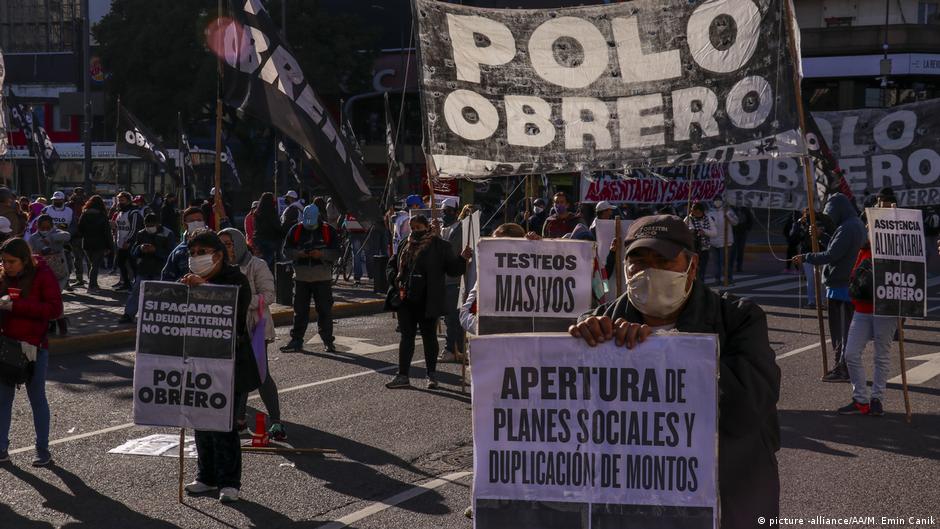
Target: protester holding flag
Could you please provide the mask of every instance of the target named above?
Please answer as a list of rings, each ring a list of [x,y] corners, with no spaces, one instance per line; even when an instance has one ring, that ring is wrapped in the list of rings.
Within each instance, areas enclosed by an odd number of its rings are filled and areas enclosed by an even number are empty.
[[[326,352],[335,352],[332,315],[333,296],[332,291],[332,265],[339,256],[339,238],[335,229],[320,216],[321,211],[316,205],[310,204],[303,210],[302,220],[289,230],[284,240],[283,254],[294,262],[294,314],[290,342],[280,349],[286,352],[302,352],[304,344],[303,340],[309,323],[309,306],[312,298],[316,307],[318,331]]]
[[[627,293],[585,315],[569,328],[570,335],[583,339],[591,346],[612,340],[629,348],[659,332],[713,333],[719,336],[719,494],[721,502],[721,528],[726,529],[753,529],[760,518],[775,519],[779,511],[779,479],[775,452],[781,447],[776,407],[780,389],[780,373],[769,340],[766,316],[758,305],[728,293],[718,294],[696,279],[698,260],[692,231],[677,216],[658,215],[640,218],[629,227],[625,241]]]
[[[233,402],[240,402],[242,394],[251,392],[260,386],[259,372],[252,351],[247,325],[247,317],[252,295],[249,281],[236,265],[230,263],[226,249],[218,235],[208,230],[199,230],[193,234],[188,243],[189,263],[190,272],[179,281],[193,288],[205,284],[238,286],[238,297],[236,319],[236,348],[234,372],[234,387]],[[225,432],[195,430],[198,470],[196,480],[185,487],[190,494],[202,494],[219,489],[221,502],[226,503],[238,501],[241,484],[242,457],[238,431],[234,429]]]
[[[435,221],[434,231],[424,215],[414,215],[410,222],[410,235],[399,250],[396,258],[390,259],[386,270],[390,287],[384,309],[397,311],[401,334],[399,349],[399,368],[397,376],[385,386],[390,389],[410,387],[410,368],[414,351],[416,334],[420,327],[426,363],[428,389],[437,389],[436,369],[438,346],[436,333],[438,318],[447,312],[445,305],[445,275],[459,276],[465,273],[468,259],[472,256],[472,248],[466,247],[459,256],[450,244],[438,235],[439,227]]]
[[[275,298],[275,284],[273,274],[264,260],[251,254],[244,234],[234,228],[228,228],[220,231],[219,236],[225,246],[230,262],[239,266],[242,273],[246,276],[251,287],[251,300],[247,314],[247,329],[252,338],[253,347],[258,342],[262,350],[255,349],[255,359],[260,369],[259,375],[262,381],[258,391],[270,417],[269,435],[277,441],[286,441],[286,432],[280,420],[280,411],[278,391],[267,364],[267,346],[275,341],[275,330],[270,308]],[[239,394],[242,398],[237,404],[235,414],[237,430],[242,431],[247,427],[246,412],[248,393]],[[264,337],[253,336],[260,331]],[[264,325],[259,329],[259,323]]]
[[[817,253],[808,253],[795,256],[792,261],[798,266],[804,262],[814,265],[825,265],[823,271],[823,283],[826,287],[827,309],[830,333],[835,360],[835,366],[821,379],[826,382],[848,382],[849,378],[844,355],[850,324],[854,310],[849,293],[849,279],[859,250],[865,239],[865,229],[855,209],[847,197],[840,193],[835,193],[829,199],[823,211],[837,226],[825,250]]]
[[[32,363],[31,374],[26,382],[26,389],[32,411],[36,436],[35,441],[36,455],[32,466],[47,466],[52,460],[49,447],[50,411],[45,389],[49,353],[48,348],[47,333],[50,322],[61,316],[63,309],[60,289],[54,274],[44,262],[33,258],[30,247],[23,239],[13,238],[5,242],[0,248],[0,308],[3,324],[0,334],[7,339],[22,343],[23,351]],[[9,461],[9,436],[16,385],[8,380],[0,380],[0,462]]]
[[[88,285],[88,290],[99,290],[98,280],[100,268],[105,254],[113,248],[114,241],[111,236],[110,227],[104,202],[99,195],[93,195],[85,204],[83,208],[77,231],[81,238],[84,252],[88,259],[89,264]]]
[[[253,232],[249,239],[252,247],[267,264],[269,269],[273,269],[283,237],[282,229],[277,214],[277,207],[273,193],[265,192],[260,197],[253,219]]]

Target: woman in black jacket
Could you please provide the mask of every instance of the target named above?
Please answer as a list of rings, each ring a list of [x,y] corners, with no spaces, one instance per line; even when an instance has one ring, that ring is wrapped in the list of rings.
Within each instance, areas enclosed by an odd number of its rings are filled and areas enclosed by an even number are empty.
[[[252,351],[246,324],[246,318],[252,296],[249,281],[241,272],[238,266],[229,263],[226,248],[216,233],[204,229],[196,233],[188,242],[190,272],[179,281],[192,287],[204,284],[221,285],[234,285],[239,287],[236,318],[236,348],[233,403],[241,401],[240,394],[252,391],[260,386],[260,378]],[[185,486],[189,494],[201,494],[220,490],[220,502],[237,502],[241,483],[241,450],[239,436],[233,416],[232,431],[224,432],[195,430],[197,454],[198,473],[195,481]]]
[[[256,250],[261,258],[267,263],[269,268],[273,270],[274,263],[277,258],[277,254],[283,240],[284,234],[282,233],[280,221],[277,212],[277,206],[273,194],[268,191],[261,195],[255,215],[253,239],[249,241],[252,248]]]
[[[77,228],[78,236],[82,241],[82,247],[87,256],[90,264],[88,290],[99,290],[98,279],[100,267],[105,254],[112,249],[113,241],[111,227],[106,207],[100,195],[94,195],[85,202]]]
[[[436,223],[433,234],[426,217],[422,215],[416,215],[410,219],[411,235],[401,244],[396,258],[389,261],[387,272],[390,288],[386,301],[386,310],[396,310],[401,333],[398,375],[385,386],[390,389],[410,387],[409,371],[414,352],[416,333],[420,327],[426,363],[428,389],[435,389],[439,386],[436,377],[436,364],[439,348],[436,334],[438,318],[447,312],[445,305],[445,275],[459,276],[465,273],[467,262],[473,252],[468,246],[458,256],[449,242],[442,239],[436,234],[439,229]]]

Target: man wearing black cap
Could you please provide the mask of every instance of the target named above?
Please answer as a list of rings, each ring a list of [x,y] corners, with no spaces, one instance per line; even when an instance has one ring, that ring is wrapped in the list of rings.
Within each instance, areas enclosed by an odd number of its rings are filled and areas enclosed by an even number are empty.
[[[722,529],[754,528],[758,518],[774,519],[779,513],[779,480],[775,452],[780,448],[776,404],[779,396],[780,374],[769,341],[765,313],[755,304],[727,293],[718,294],[696,279],[698,257],[695,253],[693,234],[680,218],[669,215],[641,217],[630,226],[625,240],[627,293],[583,316],[569,328],[570,335],[582,338],[591,346],[610,340],[630,348],[658,332],[672,331],[718,334],[720,348],[719,409],[719,479]]]

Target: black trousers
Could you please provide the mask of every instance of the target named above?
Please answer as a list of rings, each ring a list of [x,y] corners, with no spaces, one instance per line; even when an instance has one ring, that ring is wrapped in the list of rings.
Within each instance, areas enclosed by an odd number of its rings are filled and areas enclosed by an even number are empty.
[[[229,487],[239,489],[241,488],[242,457],[239,434],[234,428],[233,422],[233,430],[228,432],[205,431],[195,430],[195,437],[197,456],[197,480],[208,485],[223,488]],[[233,403],[239,403],[242,397],[236,392],[233,396]]]
[[[294,314],[291,335],[293,339],[303,339],[309,323],[309,306],[312,298],[316,308],[318,332],[320,337],[324,344],[334,342],[333,329],[332,308],[333,302],[331,281],[320,281],[314,282],[294,281]]]
[[[849,329],[854,313],[854,305],[850,302],[828,299],[827,307],[829,330],[832,342],[832,346],[836,365],[845,364],[844,353],[845,345],[847,341]]]
[[[130,249],[119,249],[116,250],[115,264],[119,269],[121,282],[128,287],[133,283],[133,274],[132,259],[130,259]]]
[[[436,364],[439,351],[439,346],[437,338],[438,317],[426,318],[424,314],[424,307],[423,303],[419,306],[411,305],[406,302],[399,308],[397,312],[401,335],[399,350],[399,375],[409,376],[411,364],[414,354],[417,331],[420,330],[426,363],[427,374],[434,374],[436,370]]]

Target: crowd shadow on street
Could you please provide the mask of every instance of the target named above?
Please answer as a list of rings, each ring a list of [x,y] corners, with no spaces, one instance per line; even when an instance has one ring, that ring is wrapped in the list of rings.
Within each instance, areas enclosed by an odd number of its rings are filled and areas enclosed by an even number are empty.
[[[778,414],[781,428],[781,443],[783,448],[807,450],[833,456],[855,458],[859,455],[827,445],[831,443],[883,451],[913,457],[940,460],[940,415],[913,413],[912,424],[907,424],[903,413],[887,412],[881,418],[855,415],[841,416],[832,411],[802,410],[780,410]]]
[[[48,467],[48,471],[58,477],[66,487],[67,492],[44,480],[39,476],[13,465],[7,465],[0,468],[35,489],[44,499],[43,506],[75,519],[61,526],[64,529],[82,528],[97,529],[108,527],[132,527],[136,529],[176,529],[175,524],[155,519],[130,509],[125,504],[101,494],[89,486],[80,478],[71,472],[55,465]],[[51,524],[36,522],[23,518],[22,525],[18,519],[14,524],[8,525],[4,523],[3,527],[22,528],[26,529],[51,527]],[[0,502],[0,515],[5,508]],[[8,519],[0,516],[4,520]]]

